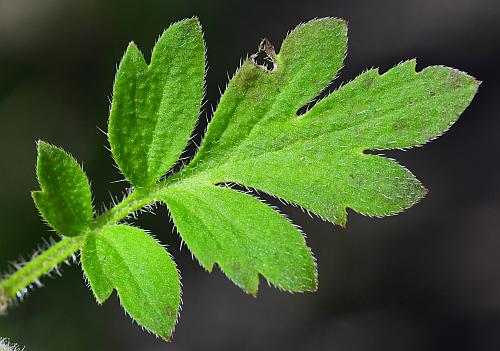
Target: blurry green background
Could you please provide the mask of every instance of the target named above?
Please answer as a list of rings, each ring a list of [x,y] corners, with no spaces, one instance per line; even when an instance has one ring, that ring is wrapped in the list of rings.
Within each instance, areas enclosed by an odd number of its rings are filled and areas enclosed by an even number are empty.
[[[181,251],[164,208],[158,210],[156,216],[143,215],[137,223],[155,233],[169,248],[181,270],[183,286],[183,310],[172,342],[167,344],[140,330],[122,311],[116,297],[99,307],[94,301],[78,265],[63,268],[64,277],[42,279],[46,287],[32,291],[21,304],[0,318],[0,336],[8,337],[32,350],[308,350],[500,350],[500,199],[499,178],[500,44],[500,4],[493,0],[467,0],[293,1],[194,1],[0,0],[0,221],[0,271],[8,271],[9,262],[28,256],[44,239],[53,236],[39,218],[30,198],[30,191],[38,188],[35,177],[35,141],[40,138],[65,148],[82,162],[92,182],[96,205],[110,202],[109,192],[120,195],[125,184],[109,184],[120,178],[112,163],[105,136],[97,128],[105,130],[115,69],[129,40],[134,40],[148,57],[158,35],[171,22],[195,15],[201,18],[208,47],[209,70],[204,120],[216,104],[220,93],[242,57],[255,52],[261,37],[267,36],[277,47],[290,28],[313,17],[336,16],[349,20],[349,53],[342,73],[333,87],[353,78],[365,69],[376,65],[385,71],[403,59],[418,57],[419,68],[439,63],[464,70],[483,81],[479,94],[457,124],[444,137],[424,147],[406,152],[388,152],[409,168],[431,189],[424,201],[400,216],[370,220],[350,211],[347,229],[312,219],[292,207],[280,206],[308,235],[308,242],[319,261],[319,293],[290,295],[268,288],[264,281],[257,299],[247,296],[216,270],[210,275],[200,268],[185,247]]]

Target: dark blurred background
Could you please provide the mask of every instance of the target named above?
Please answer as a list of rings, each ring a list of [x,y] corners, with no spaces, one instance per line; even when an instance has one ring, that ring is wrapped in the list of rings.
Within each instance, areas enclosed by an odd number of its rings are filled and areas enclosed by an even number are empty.
[[[500,205],[498,139],[500,100],[500,3],[495,0],[476,0],[284,1],[196,1],[0,0],[0,199],[0,270],[6,270],[9,262],[28,255],[51,234],[39,218],[29,194],[37,186],[35,175],[35,141],[41,138],[68,150],[82,162],[92,182],[96,205],[111,202],[108,190],[119,195],[125,185],[109,183],[120,178],[112,163],[105,136],[97,128],[106,129],[110,96],[116,67],[129,40],[135,40],[148,57],[158,35],[171,22],[197,14],[204,27],[209,63],[206,117],[242,57],[255,52],[261,36],[268,36],[277,46],[290,28],[313,17],[336,16],[349,20],[349,53],[338,83],[352,79],[363,70],[376,65],[385,71],[403,59],[417,57],[420,68],[438,63],[458,68],[484,81],[477,96],[455,126],[441,138],[424,147],[405,152],[387,153],[409,167],[431,191],[424,201],[399,216],[372,220],[351,212],[346,230],[310,217],[292,207],[280,206],[308,235],[308,242],[318,259],[320,290],[314,294],[286,294],[270,288],[263,281],[258,299],[246,295],[217,271],[209,275],[199,267],[185,247],[181,251],[164,208],[155,215],[143,215],[138,223],[151,230],[168,246],[181,270],[184,294],[182,314],[172,342],[167,344],[140,330],[122,311],[115,297],[99,308],[83,280],[79,265],[64,268],[63,278],[44,278],[45,288],[32,291],[19,306],[0,318],[0,334],[33,350],[335,350],[344,351],[379,350],[500,350]]]

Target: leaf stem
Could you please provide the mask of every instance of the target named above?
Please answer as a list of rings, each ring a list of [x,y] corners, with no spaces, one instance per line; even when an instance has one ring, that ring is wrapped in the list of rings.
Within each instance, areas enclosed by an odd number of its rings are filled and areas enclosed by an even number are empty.
[[[61,240],[28,262],[10,276],[0,282],[0,312],[5,311],[9,301],[16,297],[22,296],[27,290],[30,285],[36,282],[45,274],[51,271],[78,251],[83,243],[86,234],[75,237],[65,237]],[[166,189],[170,182],[161,182],[148,189],[136,189],[122,201],[106,212],[96,217],[89,227],[87,232],[96,232],[107,226],[114,224],[122,220],[131,214],[152,203],[157,201],[157,195]]]
[[[11,299],[17,296],[22,296],[26,291],[28,286],[37,281],[43,275],[49,272],[61,263],[73,255],[80,247],[83,241],[83,235],[76,237],[68,237],[64,238],[27,263],[21,268],[4,280],[0,282],[0,311],[6,308],[7,302]]]

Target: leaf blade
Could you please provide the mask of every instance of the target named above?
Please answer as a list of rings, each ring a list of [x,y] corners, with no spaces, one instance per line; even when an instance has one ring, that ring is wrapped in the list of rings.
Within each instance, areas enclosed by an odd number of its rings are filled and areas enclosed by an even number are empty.
[[[121,171],[134,186],[146,187],[154,183],[170,169],[179,157],[186,144],[197,121],[202,99],[205,69],[205,48],[199,21],[194,18],[175,23],[164,32],[153,49],[151,64],[147,65],[141,53],[133,43],[130,44],[120,65],[115,82],[113,100],[109,121],[109,140],[114,158]]]
[[[364,154],[364,150],[409,147],[422,144],[446,131],[469,104],[477,90],[478,84],[474,78],[458,71],[442,67],[432,67],[419,72],[415,72],[415,61],[406,61],[380,76],[375,70],[369,71],[334,92],[322,100],[304,115],[286,120],[276,119],[254,126],[242,144],[232,147],[229,155],[217,165],[209,165],[198,174],[211,183],[232,182],[261,190],[303,207],[329,221],[342,225],[346,224],[346,207],[367,215],[382,216],[398,213],[418,202],[427,192],[411,173],[391,160],[383,160],[378,156]],[[238,128],[238,123],[233,121],[233,128]],[[197,170],[193,169],[195,179]]]
[[[230,279],[247,292],[256,295],[259,283],[258,274],[263,275],[269,282],[281,289],[288,291],[315,291],[317,286],[316,267],[312,254],[300,232],[280,214],[267,205],[248,195],[229,188],[198,184],[190,187],[172,188],[163,194],[162,199],[167,205],[179,232],[192,253],[207,270],[211,271],[215,262]]]
[[[325,18],[310,21],[299,26],[290,33],[284,41],[280,52],[274,58],[278,67],[272,72],[266,72],[249,60],[244,61],[228,85],[209,125],[199,151],[191,163],[191,167],[207,168],[228,157],[233,150],[243,145],[249,135],[259,133],[259,126],[264,126],[268,120],[285,120],[295,118],[297,110],[319,94],[336,75],[343,64],[347,46],[347,26],[345,21],[334,18]]]
[[[376,69],[366,72],[322,100],[303,116],[304,120],[313,123],[320,121],[352,128],[354,122],[358,127],[358,139],[352,147],[362,147],[363,150],[405,148],[421,145],[439,136],[451,126],[471,102],[478,89],[480,83],[474,78],[458,70],[442,66],[430,66],[419,72],[416,71],[416,59],[401,63],[381,75]],[[345,125],[349,116],[355,116],[351,121],[351,125]],[[369,110],[374,101],[378,102],[375,109]],[[363,94],[356,93],[362,89]]]
[[[103,302],[111,295],[112,291],[116,289],[123,307],[134,320],[141,326],[165,339],[169,339],[176,323],[180,304],[180,282],[175,264],[163,247],[141,229],[124,225],[117,225],[103,228],[99,233],[89,233],[85,239],[82,250],[81,262],[86,276],[99,303]]]
[[[89,182],[84,172],[76,160],[63,150],[40,140],[37,145],[38,152],[37,163],[37,177],[42,190],[32,192],[32,196],[36,206],[42,216],[47,222],[51,226],[60,234],[68,236],[76,236],[82,234],[87,228],[93,217],[93,212],[92,197]]]

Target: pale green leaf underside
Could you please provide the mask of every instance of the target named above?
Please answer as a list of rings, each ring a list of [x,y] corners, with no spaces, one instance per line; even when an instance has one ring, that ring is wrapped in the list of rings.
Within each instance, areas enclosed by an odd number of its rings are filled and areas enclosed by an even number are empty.
[[[231,80],[210,123],[202,145],[191,165],[196,166],[203,162],[205,167],[218,165],[237,151],[245,140],[259,134],[259,126],[272,122],[286,122],[297,110],[317,96],[335,77],[343,62],[347,44],[347,26],[343,20],[326,18],[311,21],[294,29],[283,42],[280,53],[274,58],[276,70],[272,72],[266,72],[250,60],[246,60]],[[248,149],[247,152],[255,152],[259,150]],[[286,136],[284,129],[282,137]]]
[[[140,187],[147,186],[155,182],[168,171],[178,159],[188,140],[198,118],[202,100],[205,68],[205,49],[200,25],[198,19],[190,19],[175,23],[166,30],[160,38],[154,48],[150,65],[148,66],[142,54],[134,43],[130,44],[119,67],[114,86],[113,99],[109,122],[109,137],[112,153],[121,171],[132,184]]]
[[[38,145],[37,170],[37,177],[42,191],[32,191],[32,196],[37,207],[43,217],[57,232],[66,236],[75,236],[81,234],[86,230],[93,217],[93,210],[90,186],[87,178],[81,167],[74,158],[61,149],[39,140]]]
[[[447,130],[470,103],[478,88],[478,82],[466,74],[447,67],[435,66],[417,72],[415,60],[403,62],[382,75],[376,70],[369,70],[324,98],[302,115],[297,115],[298,110],[317,96],[336,76],[343,63],[347,45],[347,24],[340,19],[324,18],[302,24],[288,35],[277,54],[267,47],[275,68],[269,72],[249,59],[245,61],[230,82],[209,125],[200,149],[190,164],[168,180],[160,198],[166,203],[184,241],[203,266],[210,271],[215,263],[237,284],[250,293],[257,292],[260,274],[280,288],[291,291],[314,290],[316,280],[314,262],[301,234],[277,212],[248,195],[216,186],[221,183],[232,182],[263,191],[298,205],[334,223],[345,225],[347,207],[369,216],[383,216],[397,213],[413,205],[426,194],[426,190],[408,170],[387,158],[366,153],[365,151],[412,147],[423,144]],[[194,72],[186,81],[175,80],[186,74],[170,75],[159,83],[148,76],[155,66],[155,52],[151,65],[147,66],[141,54],[133,44],[129,47],[118,72],[110,121],[110,140],[114,156],[123,173],[136,186],[148,186],[159,179],[177,159],[191,132],[201,99],[203,72],[201,49],[204,47],[197,21],[182,21],[168,29],[159,41],[181,47],[178,55],[184,57],[190,49],[192,58],[174,62],[180,70]],[[184,28],[183,34],[167,36],[177,26]],[[170,54],[169,50],[161,51],[159,43],[154,51]],[[169,87],[155,96],[157,87]],[[181,113],[191,108],[194,114]],[[182,98],[172,96],[185,93]]]
[[[314,291],[316,287],[316,269],[313,257],[302,235],[295,227],[276,211],[251,196],[229,188],[200,184],[187,187],[175,187],[166,192],[162,199],[168,206],[175,224],[190,250],[204,267],[210,271],[216,262],[222,271],[241,288],[252,294],[256,294],[259,283],[259,273],[275,286],[286,291]]]
[[[116,289],[122,305],[131,317],[141,326],[165,339],[169,339],[175,326],[180,303],[180,282],[175,264],[165,249],[143,230],[125,225],[116,225],[110,227],[106,227],[97,233],[91,233],[86,236],[81,255],[81,261],[85,274],[98,301],[102,303],[111,295],[112,291]]]
[[[383,216],[399,212],[411,206],[424,196],[426,191],[412,174],[394,161],[379,156],[364,154],[364,150],[404,148],[422,144],[446,131],[469,104],[478,88],[478,82],[466,74],[447,67],[430,67],[416,73],[414,60],[405,62],[381,75],[375,70],[368,71],[323,99],[304,115],[296,116],[297,109],[319,93],[337,70],[324,64],[334,57],[341,58],[345,47],[345,27],[342,21],[333,19],[313,20],[297,29],[285,40],[277,58],[278,68],[273,72],[266,72],[249,61],[245,62],[231,81],[208,128],[206,136],[196,157],[184,172],[185,182],[201,180],[208,183],[234,182],[261,190],[298,205],[332,222],[343,225],[346,221],[346,208],[351,208],[366,215]],[[290,47],[303,54],[306,61],[299,60],[301,56]]]
[[[90,185],[82,169],[74,159],[62,150],[41,141],[38,145],[37,174],[42,191],[33,192],[34,200],[43,217],[58,232],[69,237],[87,233],[82,239],[81,260],[86,277],[99,303],[103,302],[116,290],[124,308],[140,326],[166,339],[172,335],[180,305],[180,282],[175,264],[165,249],[143,230],[125,225],[112,225],[140,207],[157,200],[166,204],[184,241],[203,267],[210,271],[216,263],[228,277],[247,292],[257,294],[260,274],[273,285],[285,291],[314,291],[317,287],[316,264],[301,232],[275,210],[252,196],[220,185],[224,183],[235,183],[265,192],[302,207],[334,223],[345,225],[347,207],[369,216],[391,215],[410,207],[425,195],[426,190],[410,172],[392,160],[366,151],[414,147],[436,138],[450,127],[473,99],[479,84],[472,76],[450,68],[435,65],[417,72],[415,60],[403,62],[381,75],[377,69],[369,70],[324,98],[301,116],[298,111],[321,93],[336,76],[343,63],[347,45],[347,25],[342,19],[324,18],[302,24],[288,35],[277,54],[266,40],[259,50],[266,52],[273,64],[272,71],[256,64],[253,56],[244,62],[230,82],[209,125],[200,149],[188,165],[164,181],[158,182],[179,158],[196,124],[202,100],[205,68],[205,47],[198,19],[183,20],[170,26],[157,41],[149,66],[135,44],[130,44],[120,64],[115,81],[109,124],[109,139],[113,155],[120,170],[136,189],[126,200],[94,221]]]

